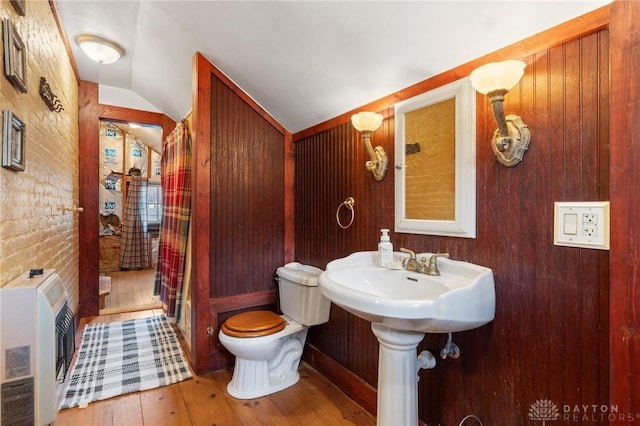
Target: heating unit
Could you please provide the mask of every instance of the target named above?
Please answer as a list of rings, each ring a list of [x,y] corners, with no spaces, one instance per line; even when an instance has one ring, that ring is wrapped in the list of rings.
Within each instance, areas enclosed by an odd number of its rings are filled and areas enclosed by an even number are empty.
[[[0,289],[0,425],[47,425],[55,420],[63,380],[75,347],[74,342],[74,317],[67,304],[68,295],[62,282],[55,270],[36,269],[29,272]]]

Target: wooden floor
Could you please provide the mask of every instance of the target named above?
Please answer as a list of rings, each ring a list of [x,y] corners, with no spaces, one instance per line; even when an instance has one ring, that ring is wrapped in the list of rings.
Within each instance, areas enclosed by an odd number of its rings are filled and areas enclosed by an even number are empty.
[[[276,394],[249,400],[238,400],[227,395],[226,386],[231,378],[232,370],[225,370],[200,376],[168,386],[93,403],[86,408],[73,408],[60,411],[54,426],[170,426],[283,425],[323,425],[375,425],[375,418],[361,408],[316,371],[304,363],[300,367],[301,380],[295,385]],[[76,339],[79,346],[83,325],[98,322],[117,321],[163,314],[161,310],[151,310],[81,319]]]
[[[155,269],[146,269],[148,270],[125,271],[115,271],[104,274],[111,276],[111,290],[105,301],[105,308],[100,310],[100,315],[106,315],[114,313],[161,308],[161,303],[158,296],[153,295],[154,282],[156,273]]]

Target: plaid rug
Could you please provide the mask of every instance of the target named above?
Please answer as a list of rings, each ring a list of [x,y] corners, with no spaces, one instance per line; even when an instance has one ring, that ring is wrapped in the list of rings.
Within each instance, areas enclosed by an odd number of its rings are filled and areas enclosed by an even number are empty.
[[[117,322],[91,324],[85,327],[76,361],[67,378],[60,408],[68,408],[76,406],[85,406],[89,403],[133,392],[155,388],[179,382],[192,376],[181,349],[178,338],[164,315],[161,316]]]

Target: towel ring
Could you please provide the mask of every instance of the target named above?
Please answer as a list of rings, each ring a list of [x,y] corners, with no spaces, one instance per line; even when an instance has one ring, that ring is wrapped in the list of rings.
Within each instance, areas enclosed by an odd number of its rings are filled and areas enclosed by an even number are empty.
[[[352,224],[355,218],[355,212],[354,207],[355,201],[353,197],[348,197],[344,202],[339,205],[336,211],[336,220],[339,226],[343,229],[349,228]],[[340,220],[339,215],[340,209],[344,206],[349,209],[351,213],[351,219],[347,225],[343,225]]]

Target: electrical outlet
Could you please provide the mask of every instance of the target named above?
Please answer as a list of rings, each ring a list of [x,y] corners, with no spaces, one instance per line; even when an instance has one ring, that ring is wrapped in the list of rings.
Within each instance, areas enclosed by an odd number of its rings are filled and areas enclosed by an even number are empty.
[[[554,245],[577,247],[600,249],[609,250],[609,201],[603,202],[554,202]]]
[[[597,237],[597,225],[592,223],[584,223],[583,221],[583,235],[587,237]]]

